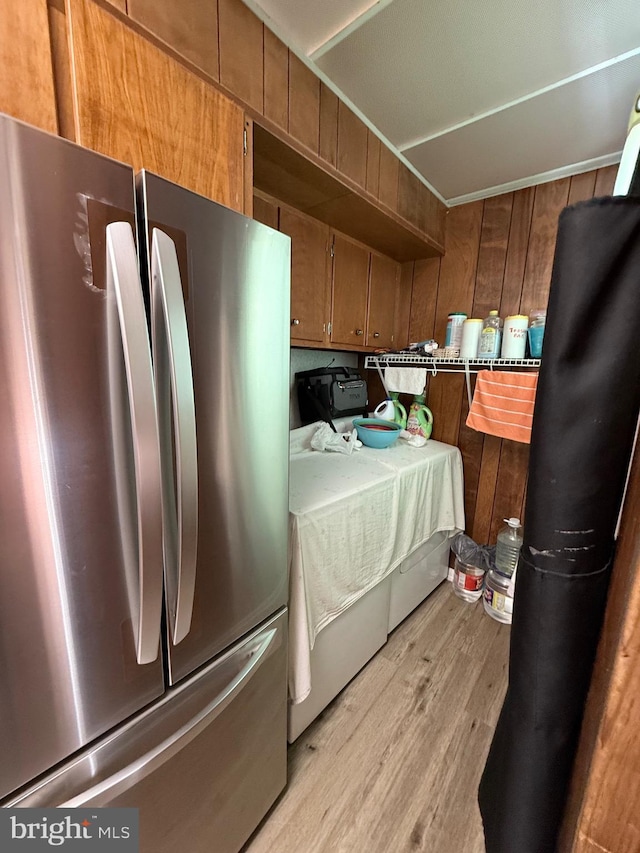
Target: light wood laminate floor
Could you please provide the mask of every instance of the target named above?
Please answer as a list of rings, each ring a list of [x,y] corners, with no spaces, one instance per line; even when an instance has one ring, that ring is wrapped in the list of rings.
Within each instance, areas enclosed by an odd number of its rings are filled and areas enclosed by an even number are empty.
[[[289,780],[287,788],[245,848],[245,853],[450,853],[484,853],[483,835],[476,799],[477,787],[506,688],[509,630],[483,613],[482,601],[469,605],[454,596],[450,584],[445,582],[393,632],[388,642],[289,749]]]

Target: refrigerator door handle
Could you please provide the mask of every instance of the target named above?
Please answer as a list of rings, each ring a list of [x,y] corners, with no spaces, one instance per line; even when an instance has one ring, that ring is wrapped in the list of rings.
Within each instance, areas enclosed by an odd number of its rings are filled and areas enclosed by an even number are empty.
[[[197,553],[198,518],[198,480],[195,406],[190,347],[182,286],[175,242],[159,228],[154,228],[152,234],[151,261],[151,291],[152,337],[162,456],[163,535],[170,630],[173,643],[178,644],[190,631],[194,600]]]
[[[271,628],[258,638],[259,643],[244,666],[225,688],[197,714],[170,736],[126,767],[78,795],[59,805],[62,808],[77,808],[89,804],[96,807],[110,804],[116,798],[147,777],[189,744],[194,738],[214,721],[248,684],[251,679],[276,648],[274,641],[279,634],[278,628]]]
[[[106,227],[107,267],[107,291],[115,295],[125,367],[127,391],[132,429],[137,512],[138,548],[137,562],[138,584],[132,595],[138,607],[132,606],[137,658],[139,664],[151,663],[158,658],[162,607],[161,490],[160,449],[152,367],[144,302],[139,274],[137,254],[131,225],[126,222],[113,222]]]

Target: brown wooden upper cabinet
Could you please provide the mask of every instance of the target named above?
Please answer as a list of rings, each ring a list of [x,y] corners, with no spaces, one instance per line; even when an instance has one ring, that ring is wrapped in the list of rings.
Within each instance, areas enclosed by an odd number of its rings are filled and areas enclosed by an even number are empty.
[[[0,111],[52,133],[58,132],[51,48],[46,0],[24,0],[17,4],[4,4],[0,29],[0,56],[2,60],[2,75],[0,79]]]
[[[327,329],[329,317],[329,286],[328,265],[330,232],[328,226],[319,221],[283,206],[280,210],[280,231],[291,237],[292,242],[291,297],[291,343],[311,343],[322,344],[328,341]]]
[[[244,206],[243,110],[214,88],[111,14],[89,0],[68,0],[67,11],[74,74],[75,136],[78,143],[132,165],[136,170],[144,168],[241,212]]]
[[[291,296],[291,345],[363,350],[394,347],[396,332],[402,266],[393,260],[344,235],[331,231],[329,226],[262,193],[255,193],[253,201],[254,219],[279,230],[292,238]],[[334,251],[331,263],[330,247]]]
[[[171,0],[128,0],[127,9],[122,1],[121,8],[133,19],[165,42],[178,53],[193,63],[215,80],[219,80],[218,29],[218,15],[217,0],[181,0],[179,12],[176,3]]]
[[[368,279],[370,252],[364,247],[336,233],[333,238],[332,314],[331,321],[331,343],[344,345],[350,348],[365,346],[366,338],[365,334],[367,315]]]
[[[289,57],[289,133],[316,155],[319,151],[320,117],[320,80],[296,55],[290,52]]]
[[[220,82],[247,104],[261,114],[264,108],[264,24],[248,7],[238,0],[218,0],[218,11]],[[178,14],[178,4],[174,4],[174,14]]]
[[[367,126],[340,100],[338,111],[338,149],[337,166],[340,172],[350,178],[359,186],[364,189],[366,184],[367,162]]]
[[[391,259],[376,253],[371,253],[369,281],[368,315],[366,341],[367,346],[377,348],[392,348],[394,344],[394,324],[401,266]]]

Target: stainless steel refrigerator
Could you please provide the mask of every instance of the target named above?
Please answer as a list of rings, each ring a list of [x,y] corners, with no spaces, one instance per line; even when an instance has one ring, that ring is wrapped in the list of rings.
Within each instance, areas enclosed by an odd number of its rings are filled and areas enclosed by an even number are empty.
[[[275,799],[286,782],[286,642],[288,471],[289,300],[290,241],[286,236],[149,173],[134,176],[132,168],[0,115],[0,715],[0,805],[5,806],[131,806],[140,808],[141,851],[153,853],[189,848],[190,853],[238,851]]]

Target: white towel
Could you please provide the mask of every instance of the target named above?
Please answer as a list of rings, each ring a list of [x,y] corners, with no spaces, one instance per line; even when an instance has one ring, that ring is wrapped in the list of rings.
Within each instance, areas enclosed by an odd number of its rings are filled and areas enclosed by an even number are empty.
[[[427,373],[426,368],[408,367],[400,367],[388,366],[385,371],[385,381],[389,391],[392,391],[417,395],[423,393],[425,388],[427,377]]]

